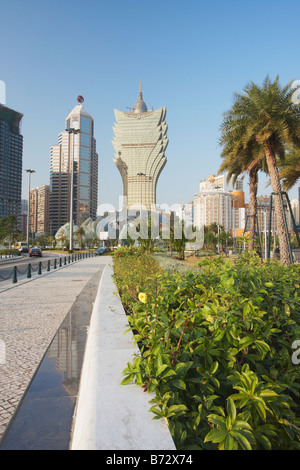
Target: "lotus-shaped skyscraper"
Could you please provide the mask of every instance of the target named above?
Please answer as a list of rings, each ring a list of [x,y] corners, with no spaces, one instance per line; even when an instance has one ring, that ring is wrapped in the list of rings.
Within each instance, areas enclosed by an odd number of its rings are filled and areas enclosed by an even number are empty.
[[[114,134],[113,144],[115,151],[115,156],[114,161],[121,174],[123,185],[123,191],[124,201],[127,208],[145,206],[147,210],[151,210],[156,203],[156,187],[159,176],[166,163],[165,151],[168,145],[166,115],[166,108],[162,107],[156,110],[148,110],[143,98],[140,86],[139,97],[133,109],[129,112],[122,112],[114,109],[116,122],[113,128]]]

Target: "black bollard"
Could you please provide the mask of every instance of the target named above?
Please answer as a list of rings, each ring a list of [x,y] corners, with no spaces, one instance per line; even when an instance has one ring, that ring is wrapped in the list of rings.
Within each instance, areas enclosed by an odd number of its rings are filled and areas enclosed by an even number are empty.
[[[17,268],[15,265],[13,269],[13,274],[12,283],[17,283]]]
[[[31,263],[28,264],[27,273],[27,278],[31,278]]]

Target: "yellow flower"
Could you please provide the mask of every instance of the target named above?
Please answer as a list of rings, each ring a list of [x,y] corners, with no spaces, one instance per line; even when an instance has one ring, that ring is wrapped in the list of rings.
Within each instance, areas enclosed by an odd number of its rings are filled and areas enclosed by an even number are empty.
[[[141,302],[146,303],[147,301],[147,294],[145,293],[139,293],[138,297]]]
[[[299,285],[297,284],[294,285],[296,286],[294,287],[299,288]]]

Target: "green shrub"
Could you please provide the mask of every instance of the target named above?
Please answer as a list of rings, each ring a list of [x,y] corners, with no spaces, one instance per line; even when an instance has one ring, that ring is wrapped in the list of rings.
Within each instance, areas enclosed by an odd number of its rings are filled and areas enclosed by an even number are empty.
[[[177,449],[300,449],[300,365],[292,364],[293,342],[300,339],[300,321],[299,303],[300,293],[299,266],[284,267],[276,263],[262,264],[256,256],[240,258],[234,266],[225,261],[202,260],[199,272],[163,271],[151,256],[136,254],[114,258],[115,279],[140,351],[124,371],[123,385],[133,381],[155,395],[151,409],[156,418],[166,417]]]

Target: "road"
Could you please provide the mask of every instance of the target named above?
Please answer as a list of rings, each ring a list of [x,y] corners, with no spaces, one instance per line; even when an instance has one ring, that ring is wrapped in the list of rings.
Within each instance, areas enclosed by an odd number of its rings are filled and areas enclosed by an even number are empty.
[[[40,260],[42,263],[42,271],[47,271],[48,261],[50,261],[51,270],[53,267],[55,258],[57,261],[57,266],[58,266],[60,255],[56,253],[44,252],[42,257],[30,257],[26,254],[19,258],[3,260],[0,261],[0,286],[4,288],[3,284],[12,283],[13,270],[16,265],[17,269],[17,279],[19,280],[23,279],[27,276],[28,268],[28,264],[31,263],[31,270],[32,276],[38,273],[38,267]]]

